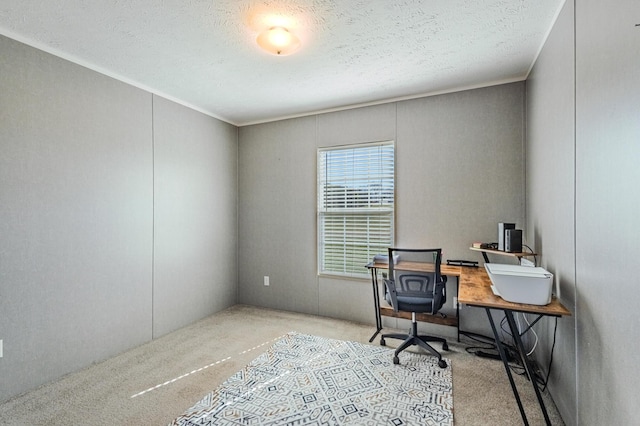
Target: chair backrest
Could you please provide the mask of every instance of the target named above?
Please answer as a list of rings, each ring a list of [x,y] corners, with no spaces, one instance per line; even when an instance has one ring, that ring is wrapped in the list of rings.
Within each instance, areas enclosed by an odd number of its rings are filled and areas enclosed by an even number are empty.
[[[411,249],[389,248],[389,278],[386,283],[388,294],[387,298],[396,311],[400,310],[404,311],[436,313],[441,309],[446,300],[446,279],[441,274],[441,260],[442,252],[441,248],[433,249]]]

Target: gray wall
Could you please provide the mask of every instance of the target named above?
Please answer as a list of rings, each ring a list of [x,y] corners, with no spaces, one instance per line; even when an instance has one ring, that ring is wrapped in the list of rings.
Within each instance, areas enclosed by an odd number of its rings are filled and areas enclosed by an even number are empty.
[[[243,303],[328,316],[369,323],[374,322],[370,283],[366,280],[348,280],[317,276],[316,223],[316,148],[351,143],[396,140],[397,162],[396,246],[442,246],[446,258],[482,259],[480,255],[467,249],[474,240],[496,240],[498,221],[514,221],[524,227],[524,82],[506,85],[350,110],[240,128],[239,139],[239,272],[239,301]],[[483,312],[468,308],[463,313],[463,327],[468,329],[479,323],[486,323]],[[454,335],[454,329],[441,327],[440,333]],[[271,286],[263,286],[264,275],[271,276]]]
[[[575,161],[574,46],[573,4],[567,1],[527,81],[527,239],[539,255],[538,264],[554,274],[557,293],[564,305],[574,314],[576,297],[574,204],[575,200]],[[576,373],[575,316],[559,319],[549,389],[567,425],[576,424]],[[547,373],[556,319],[545,318],[535,327],[542,340],[535,355],[543,371]]]
[[[238,167],[239,171],[238,182],[239,189],[238,200],[239,218],[238,241],[238,281],[244,284],[238,285],[238,301],[242,303],[308,313],[318,313],[318,289],[315,281],[307,278],[315,275],[315,212],[308,209],[309,204],[315,205],[315,175],[310,171],[315,170],[315,117],[309,117],[254,126],[239,128]],[[263,276],[270,276],[270,287],[263,286]]]
[[[638,343],[640,339],[638,307],[640,303],[637,269],[640,246],[640,169],[638,165],[640,158],[640,29],[640,3],[636,0],[622,0],[615,2],[615,7],[595,0],[576,1],[576,243],[578,394],[578,424],[636,424],[640,415],[637,393],[640,376]]]
[[[237,128],[154,95],[153,111],[154,141],[154,230],[153,337],[160,336],[235,304],[237,292]]]
[[[157,98],[143,91],[6,38],[0,37],[0,276],[0,337],[4,344],[4,356],[0,361],[0,401],[116,354],[235,302],[236,277],[236,213],[237,133],[234,127]],[[185,170],[184,160],[190,156],[200,156],[195,169]],[[212,271],[214,262],[225,266]]]
[[[542,263],[555,272],[559,280],[562,301],[574,312],[574,317],[560,320],[550,386],[550,390],[566,423],[570,425],[635,424],[640,414],[635,391],[639,382],[637,343],[640,339],[636,309],[640,299],[636,275],[637,253],[640,248],[640,231],[637,220],[640,209],[640,174],[637,163],[640,156],[640,80],[640,30],[637,26],[640,4],[632,0],[616,1],[616,7],[592,0],[567,1],[527,83],[528,113],[527,185],[528,203],[527,212],[529,237],[535,239],[536,251],[542,253]],[[549,323],[543,341],[544,352],[551,346]]]

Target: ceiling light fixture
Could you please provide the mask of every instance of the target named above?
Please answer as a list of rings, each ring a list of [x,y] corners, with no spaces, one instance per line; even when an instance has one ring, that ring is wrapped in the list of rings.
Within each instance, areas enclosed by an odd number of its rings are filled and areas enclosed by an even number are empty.
[[[267,30],[260,33],[257,39],[258,45],[268,52],[276,55],[283,56],[293,53],[300,45],[300,41],[297,36],[296,36],[283,27],[272,27]]]

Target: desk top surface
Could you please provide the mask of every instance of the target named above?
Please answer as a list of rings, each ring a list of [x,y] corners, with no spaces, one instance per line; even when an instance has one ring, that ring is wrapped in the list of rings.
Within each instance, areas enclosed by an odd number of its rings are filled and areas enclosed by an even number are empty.
[[[521,312],[557,316],[570,316],[571,312],[554,296],[548,305],[534,305],[509,302],[494,294],[491,288],[491,281],[484,267],[465,267],[450,265],[441,265],[441,274],[443,275],[459,277],[458,302],[466,305]],[[401,262],[397,264],[398,269],[420,272],[429,272],[428,267],[433,265],[416,262]],[[377,262],[366,265],[370,269],[388,269],[388,263]]]
[[[570,316],[571,312],[554,296],[548,305],[535,305],[509,302],[494,294],[491,288],[491,282],[485,269],[483,268],[465,268],[464,272],[460,277],[458,301],[471,306],[485,307],[505,310],[505,309],[519,312],[558,316]]]

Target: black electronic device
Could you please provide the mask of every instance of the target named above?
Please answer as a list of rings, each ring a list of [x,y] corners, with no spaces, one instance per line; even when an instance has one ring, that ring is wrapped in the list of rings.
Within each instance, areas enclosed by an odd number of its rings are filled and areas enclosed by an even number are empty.
[[[504,251],[514,253],[522,253],[522,230],[518,229],[505,229],[505,246]]]
[[[514,223],[498,223],[498,250],[505,251],[505,234],[506,230],[511,229],[515,229],[516,224]]]
[[[476,261],[465,260],[453,259],[449,259],[451,260],[447,260],[447,265],[452,266],[459,266],[474,267],[478,267],[478,262]]]

